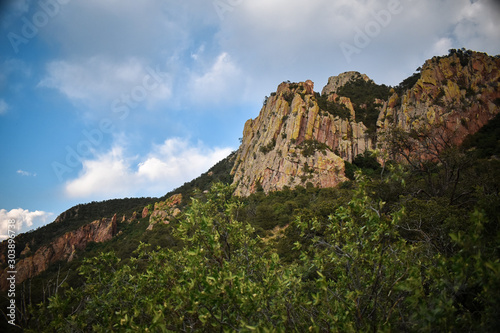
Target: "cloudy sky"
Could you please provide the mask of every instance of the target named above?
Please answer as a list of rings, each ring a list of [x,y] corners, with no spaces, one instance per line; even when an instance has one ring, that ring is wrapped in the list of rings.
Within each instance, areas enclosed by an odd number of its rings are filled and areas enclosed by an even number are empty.
[[[495,55],[500,53],[500,10],[494,0],[248,0],[15,0],[0,2],[0,235],[6,235],[8,219],[16,219],[17,231],[25,231],[53,221],[58,214],[78,203],[133,196],[160,196],[199,175],[238,147],[244,122],[257,116],[265,96],[273,92],[281,81],[315,81],[315,91],[320,91],[330,76],[356,69],[378,82],[395,86],[432,56],[447,54],[448,49],[463,47]]]

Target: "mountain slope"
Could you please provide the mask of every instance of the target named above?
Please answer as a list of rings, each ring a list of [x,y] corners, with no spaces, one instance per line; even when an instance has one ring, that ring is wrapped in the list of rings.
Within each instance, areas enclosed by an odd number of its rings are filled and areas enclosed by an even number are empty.
[[[474,134],[500,111],[500,56],[492,57],[482,53],[460,50],[451,50],[449,56],[430,59],[423,65],[421,72],[405,80],[395,89],[376,84],[365,75],[357,72],[347,72],[329,79],[321,94],[314,92],[314,84],[310,80],[298,83],[282,82],[266,101],[257,118],[246,122],[243,133],[242,143],[237,153],[235,165],[232,170],[237,195],[247,196],[260,188],[267,192],[310,183],[316,187],[333,187],[346,180],[344,162],[352,162],[357,155],[380,147],[382,155],[387,152],[394,158],[389,135],[397,129],[407,133],[416,131],[429,137],[441,137],[444,142],[436,153],[451,144],[460,145],[467,135]]]

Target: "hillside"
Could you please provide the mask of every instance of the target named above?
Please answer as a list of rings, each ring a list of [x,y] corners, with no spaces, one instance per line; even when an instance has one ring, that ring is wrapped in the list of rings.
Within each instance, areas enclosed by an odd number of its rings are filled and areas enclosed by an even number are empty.
[[[28,332],[145,331],[336,331],[495,331],[499,324],[500,277],[500,163],[497,155],[500,150],[500,57],[464,50],[451,50],[449,56],[430,59],[413,75],[394,88],[377,84],[364,74],[349,71],[330,78],[321,93],[314,91],[314,82],[283,82],[266,100],[257,118],[246,122],[240,148],[198,178],[159,198],[122,199],[76,206],[60,215],[52,224],[16,238],[18,281],[16,297],[18,324]],[[2,280],[6,280],[7,242],[2,243]],[[13,329],[6,322],[0,329]]]

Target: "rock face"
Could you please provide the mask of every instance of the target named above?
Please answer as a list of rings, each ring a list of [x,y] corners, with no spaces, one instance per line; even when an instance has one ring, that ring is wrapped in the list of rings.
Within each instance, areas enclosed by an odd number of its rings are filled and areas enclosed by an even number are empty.
[[[147,230],[152,230],[155,224],[160,223],[169,224],[172,218],[178,216],[181,212],[179,208],[178,208],[182,200],[182,194],[175,194],[168,198],[164,201],[155,203],[154,208],[150,216],[149,225]]]
[[[355,71],[349,71],[340,74],[336,76],[329,77],[327,85],[322,89],[322,95],[328,95],[332,93],[336,93],[337,89],[341,87],[350,81],[356,79],[361,78],[366,81],[370,80],[368,76]]]
[[[144,218],[148,216],[149,212],[149,210],[147,206],[145,207],[144,208],[142,212],[142,218]]]
[[[232,172],[236,186],[235,195],[247,196],[261,187],[266,192],[283,189],[286,185],[292,188],[299,185],[305,185],[310,182],[313,186],[324,187],[332,187],[346,180],[344,173],[344,159],[348,160],[374,146],[366,132],[366,128],[363,124],[336,116],[320,108],[318,102],[321,96],[313,91],[313,83],[309,80],[301,83],[283,83],[279,85],[276,93],[271,94],[256,119],[247,121],[244,127],[242,142],[237,154]],[[344,105],[354,113],[349,98],[344,98],[336,102]]]
[[[47,269],[49,265],[57,261],[62,260],[70,261],[76,256],[76,251],[85,249],[88,243],[93,242],[104,242],[109,240],[116,234],[117,222],[116,224],[116,215],[109,219],[104,218],[85,225],[74,231],[69,232],[57,238],[49,244],[41,247],[32,255],[19,260],[16,265],[16,283],[20,283],[41,273]],[[8,269],[6,269],[0,273],[0,290],[7,290],[8,287],[6,278]],[[0,263],[5,265],[5,262]]]
[[[432,135],[436,135],[436,130],[440,129],[440,135],[449,142],[456,145],[461,144],[466,136],[475,133],[499,112],[500,100],[500,57],[491,57],[483,53],[469,51],[453,53],[446,57],[435,57],[427,61],[422,68],[420,77],[411,89],[406,90],[400,97],[396,92],[385,103],[377,122],[379,136],[383,136],[385,132],[395,126],[407,131],[425,129]]]
[[[356,113],[350,98],[338,95],[339,88],[351,81],[360,80],[371,81],[366,75],[355,72],[347,72],[330,77],[320,96],[313,91],[314,85],[310,80],[299,83],[284,82],[278,86],[277,92],[267,99],[258,117],[247,121],[244,127],[242,142],[235,159],[235,164],[231,172],[236,186],[235,195],[247,196],[259,189],[267,192],[310,183],[317,187],[332,187],[345,180],[344,171],[344,161],[352,162],[354,156],[376,148],[386,149],[383,138],[392,128],[397,127],[407,132],[424,128],[431,135],[442,135],[451,144],[461,144],[467,135],[475,133],[499,112],[500,100],[500,56],[491,57],[483,53],[456,51],[445,57],[435,57],[427,61],[422,68],[420,78],[399,96],[395,91],[385,100],[375,99],[373,103],[380,105],[376,133],[369,135],[365,124],[356,121]],[[350,117],[339,115],[325,103],[343,107]]]

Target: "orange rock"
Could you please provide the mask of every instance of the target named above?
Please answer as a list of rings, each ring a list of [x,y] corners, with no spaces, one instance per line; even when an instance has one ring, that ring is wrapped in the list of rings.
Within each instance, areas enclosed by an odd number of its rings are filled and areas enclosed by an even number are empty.
[[[74,231],[68,232],[57,238],[48,245],[43,246],[36,250],[33,255],[19,260],[16,265],[16,283],[20,283],[39,274],[47,269],[50,264],[60,260],[66,260],[68,261],[73,260],[76,250],[84,250],[88,243],[93,242],[104,242],[110,240],[116,233],[117,226],[116,221],[116,214],[110,219],[105,219],[97,220],[81,227]],[[6,269],[0,273],[0,290],[7,290],[8,288],[6,277],[8,269]]]

